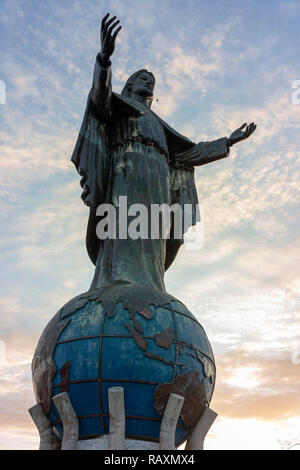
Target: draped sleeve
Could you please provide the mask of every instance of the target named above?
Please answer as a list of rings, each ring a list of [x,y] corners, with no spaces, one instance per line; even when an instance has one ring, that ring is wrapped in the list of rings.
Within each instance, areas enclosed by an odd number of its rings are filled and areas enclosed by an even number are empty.
[[[177,239],[177,237],[174,225],[175,220],[172,215],[170,237],[167,241],[166,251],[165,270],[169,268],[176,256],[180,247],[184,242],[184,233],[187,232],[190,227],[196,225],[196,223],[200,221],[200,214],[194,176],[194,168],[189,168],[177,162],[175,162],[170,165],[170,180],[171,204],[177,204],[181,207],[182,220],[181,218],[182,237]],[[184,216],[185,213],[187,217]]]
[[[81,177],[80,185],[82,186],[83,190],[81,197],[83,201],[90,209],[86,240],[87,250],[91,260],[95,265],[97,258],[100,240],[96,236],[96,211],[98,206],[106,201],[109,188],[110,174],[111,170],[110,165],[110,151],[108,143],[107,130],[107,122],[110,117],[111,85],[111,65],[104,69],[99,62],[99,58],[97,55],[94,71],[93,85],[89,94],[86,108],[82,124],[71,159]]]
[[[189,167],[200,166],[229,156],[228,138],[224,137],[213,141],[201,142],[197,144],[185,151],[180,153],[176,154],[176,161],[184,165]]]
[[[176,139],[170,138],[170,176],[171,204],[179,204],[181,208],[182,218],[182,237],[178,239],[175,232],[174,217],[172,218],[171,225],[170,237],[167,241],[165,268],[167,270],[174,260],[180,247],[184,242],[184,234],[193,226],[200,221],[200,214],[194,176],[194,167],[199,166],[227,157],[229,153],[226,137],[209,142],[202,142],[194,144],[183,139],[179,142],[176,135]],[[183,215],[186,214],[186,219]]]

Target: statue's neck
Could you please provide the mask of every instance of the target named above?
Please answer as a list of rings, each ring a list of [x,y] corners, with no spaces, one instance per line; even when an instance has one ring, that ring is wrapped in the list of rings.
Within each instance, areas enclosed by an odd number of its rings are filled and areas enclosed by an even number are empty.
[[[151,108],[152,100],[152,96],[146,96],[142,95],[132,92],[131,97],[131,99],[135,100],[141,103],[150,108]]]

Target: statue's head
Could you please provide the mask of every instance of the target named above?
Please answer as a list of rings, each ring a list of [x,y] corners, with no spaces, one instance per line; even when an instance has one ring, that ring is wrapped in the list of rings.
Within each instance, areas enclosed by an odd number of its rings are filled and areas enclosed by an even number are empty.
[[[130,76],[127,81],[121,93],[122,95],[127,97],[131,97],[132,93],[140,95],[146,98],[153,99],[153,94],[155,83],[155,79],[153,74],[145,69],[141,69]]]

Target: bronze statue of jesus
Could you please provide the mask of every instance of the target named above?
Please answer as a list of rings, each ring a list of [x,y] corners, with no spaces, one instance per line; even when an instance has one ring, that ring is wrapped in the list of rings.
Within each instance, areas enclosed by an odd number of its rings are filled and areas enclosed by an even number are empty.
[[[153,206],[182,207],[181,217],[185,218],[185,207],[189,206],[191,216],[188,224],[182,224],[186,230],[198,221],[198,205],[194,176],[194,167],[227,157],[231,146],[249,137],[255,131],[255,124],[244,124],[229,136],[208,142],[194,143],[174,130],[151,110],[155,81],[153,74],[144,69],[137,72],[128,79],[121,94],[112,92],[111,79],[111,57],[114,51],[116,37],[120,30],[119,21],[106,15],[101,24],[101,50],[96,59],[93,81],[83,121],[72,159],[82,179],[83,199],[90,209],[87,233],[87,248],[91,261],[97,266],[90,289],[67,302],[49,322],[39,340],[32,363],[33,381],[37,404],[29,410],[41,434],[40,449],[76,449],[78,439],[90,441],[91,448],[103,449],[108,441],[96,438],[109,435],[108,442],[111,449],[125,448],[125,438],[158,442],[161,449],[172,449],[188,439],[186,450],[202,449],[204,436],[217,414],[209,408],[215,384],[216,370],[213,351],[203,328],[196,318],[183,303],[165,291],[164,274],[175,258],[184,240],[177,232],[178,218],[169,213],[167,234],[158,231],[158,236],[129,236],[133,206],[146,208],[147,218]],[[116,216],[116,236],[99,236],[98,226],[105,222],[104,207],[111,209]],[[122,394],[124,413],[119,413],[118,425],[111,407],[110,393],[117,390]],[[129,209],[125,227],[127,234],[122,233],[122,202],[125,197]],[[116,428],[122,437],[116,445]],[[53,425],[59,435],[53,433]]]
[[[191,205],[192,211],[191,226],[199,220],[197,209],[197,196],[194,178],[194,167],[202,165],[227,157],[232,145],[246,139],[255,131],[256,125],[245,123],[230,135],[213,141],[194,143],[174,130],[151,110],[155,81],[153,74],[144,69],[137,71],[127,81],[121,95],[112,91],[111,78],[112,70],[111,57],[114,51],[116,38],[121,28],[115,16],[110,19],[108,14],[102,19],[101,30],[101,49],[96,58],[92,88],[89,94],[84,118],[76,145],[71,159],[82,177],[81,184],[83,188],[82,200],[90,207],[90,212],[87,233],[87,248],[90,259],[97,266],[91,288],[95,288],[123,281],[138,285],[148,285],[164,291],[164,273],[173,262],[183,241],[183,237],[179,238],[174,237],[174,228],[171,220],[169,237],[154,239],[121,239],[98,239],[96,230],[98,220],[97,209],[102,203],[110,203],[118,210],[119,196],[126,196],[128,205],[139,203],[149,207],[154,204],[178,204],[183,207],[186,203]]]

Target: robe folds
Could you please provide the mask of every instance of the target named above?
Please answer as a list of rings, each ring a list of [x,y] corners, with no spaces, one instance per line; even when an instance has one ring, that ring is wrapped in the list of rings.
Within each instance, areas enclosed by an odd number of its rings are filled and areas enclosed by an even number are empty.
[[[166,240],[142,241],[113,241],[101,240],[97,237],[96,228],[99,218],[96,214],[99,204],[108,203],[118,206],[117,197],[121,195],[128,195],[128,204],[143,203],[148,207],[152,204],[179,204],[183,209],[185,204],[190,204],[192,215],[190,225],[194,225],[200,220],[193,168],[228,156],[229,152],[226,137],[209,142],[194,143],[173,129],[144,104],[125,96],[112,92],[111,81],[111,64],[102,68],[99,53],[95,65],[93,83],[88,99],[83,121],[71,160],[82,178],[80,183],[83,189],[82,198],[90,211],[87,230],[86,244],[89,257],[98,269],[97,279],[92,286],[97,287],[116,280],[125,280],[136,283],[143,277],[145,283],[164,290],[163,278],[164,272],[174,260],[184,238],[174,238],[174,227],[171,227],[170,238]],[[136,274],[130,274],[130,260],[133,260],[132,273],[135,269]]]

